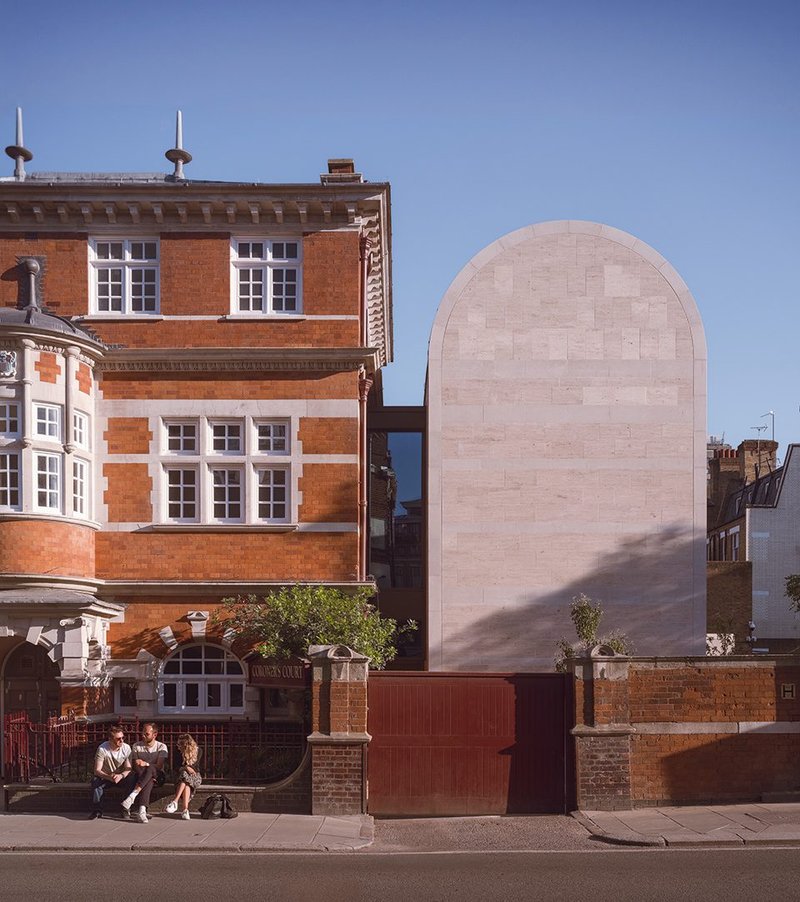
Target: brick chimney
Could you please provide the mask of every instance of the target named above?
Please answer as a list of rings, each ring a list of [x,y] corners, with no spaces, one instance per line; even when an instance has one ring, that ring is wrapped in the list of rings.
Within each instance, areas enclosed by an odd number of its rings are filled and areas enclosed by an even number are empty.
[[[722,523],[728,497],[757,478],[775,470],[778,442],[767,440],[749,439],[742,442],[735,451],[729,448],[719,448],[714,450],[713,455],[708,462],[709,474],[708,499],[708,527],[712,528]]]
[[[364,180],[362,174],[355,171],[355,167],[354,160],[350,158],[337,158],[328,160],[328,173],[321,174],[320,178],[321,184],[326,185],[340,183],[363,183]]]

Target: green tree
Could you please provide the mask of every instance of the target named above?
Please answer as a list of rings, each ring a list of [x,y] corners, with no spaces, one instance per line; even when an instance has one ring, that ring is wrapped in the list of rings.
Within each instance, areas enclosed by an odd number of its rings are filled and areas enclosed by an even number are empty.
[[[791,606],[796,612],[800,612],[800,574],[795,574],[785,577],[785,594],[791,601]]]
[[[370,658],[372,668],[381,669],[397,655],[397,641],[402,635],[417,629],[417,624],[410,620],[401,626],[394,619],[382,617],[370,601],[375,592],[365,587],[350,593],[324,586],[294,585],[268,594],[264,599],[251,595],[225,599],[215,614],[215,619],[234,631],[237,638],[250,643],[263,657],[283,659],[306,655],[310,645],[344,644]]]
[[[600,601],[594,601],[583,593],[573,597],[570,607],[570,615],[578,640],[577,644],[563,637],[556,642],[555,669],[560,672],[566,671],[567,660],[583,655],[588,655],[595,645],[604,645],[621,654],[632,654],[634,649],[630,640],[626,634],[617,630],[603,636],[598,636],[599,625],[604,613]]]

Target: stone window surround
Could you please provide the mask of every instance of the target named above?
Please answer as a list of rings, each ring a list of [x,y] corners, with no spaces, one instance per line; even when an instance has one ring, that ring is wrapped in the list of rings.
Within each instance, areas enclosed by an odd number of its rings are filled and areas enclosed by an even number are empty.
[[[236,236],[231,238],[230,317],[263,319],[265,317],[285,318],[303,315],[303,290],[302,286],[303,268],[303,244],[302,239],[295,237]],[[261,270],[262,309],[241,309],[239,294],[239,273],[243,270]],[[275,309],[273,272],[294,270],[296,275],[296,291],[294,309]],[[288,243],[297,245],[297,258],[273,258],[272,249],[274,245],[283,245]],[[261,258],[239,256],[239,244],[263,244],[264,252]]]
[[[180,714],[192,716],[197,715],[244,714],[246,704],[245,699],[246,673],[245,665],[228,650],[222,646],[210,643],[190,643],[179,647],[175,652],[164,659],[159,670],[157,682],[157,704],[159,714]],[[204,666],[206,662],[204,650],[209,647],[222,651],[222,657],[208,660],[223,661],[223,669],[227,670],[227,662],[235,662],[240,670],[240,674],[206,674]],[[181,664],[185,658],[185,653],[196,648],[201,649],[201,657],[196,659],[201,662],[201,673],[193,674],[182,672]],[[220,688],[220,706],[209,708],[203,694],[208,684],[218,684]],[[199,704],[186,711],[186,696],[187,684],[198,686]],[[176,705],[165,705],[165,687],[169,685],[175,686]],[[234,685],[240,687],[242,704],[234,706],[230,704],[231,689]],[[166,672],[170,662],[179,661],[178,668],[181,672],[170,674]]]
[[[131,235],[121,236],[98,235],[89,238],[88,247],[89,277],[90,288],[89,315],[103,317],[139,317],[148,318],[160,315],[160,242],[158,237],[150,235],[138,236]],[[99,272],[112,268],[122,270],[121,311],[101,309],[98,288]],[[133,310],[134,301],[132,289],[131,274],[138,270],[155,271],[155,297],[153,310]],[[97,254],[97,245],[106,242],[123,243],[123,259],[119,260],[100,259]],[[156,244],[156,258],[135,260],[130,255],[132,245],[140,243]]]
[[[268,524],[287,525],[297,522],[297,494],[294,488],[297,470],[293,465],[291,436],[296,429],[293,418],[255,416],[251,415],[235,418],[210,415],[198,417],[162,417],[159,440],[161,472],[159,483],[161,497],[154,510],[158,524],[209,525],[219,524],[262,525]],[[169,473],[177,470],[195,472],[196,510],[193,518],[169,516]],[[240,472],[240,516],[215,516],[214,471]],[[262,498],[260,473],[266,470],[279,470],[286,473],[285,502],[285,517],[264,518],[258,515],[266,499]],[[265,424],[286,426],[286,451],[280,452],[259,450],[259,427]],[[186,426],[196,424],[197,452],[169,450],[169,426]],[[214,450],[214,425],[240,426],[242,451]]]
[[[88,444],[92,421],[88,413],[76,410],[74,415],[83,418],[86,443],[81,442],[78,446],[82,453],[74,456],[72,445],[64,441],[63,426],[65,422],[62,406],[46,402],[33,401],[32,406],[33,429],[26,428],[24,413],[19,417],[20,429],[0,437],[0,448],[4,453],[17,455],[17,464],[19,501],[18,505],[0,506],[0,512],[25,512],[39,515],[60,516],[82,520],[90,520],[92,511],[92,462]],[[50,474],[57,477],[56,491],[58,495],[57,505],[42,504],[40,494],[44,489],[39,484],[39,475],[45,460],[58,462],[56,468],[49,468]],[[58,436],[49,436],[38,433],[39,422],[38,413],[43,410],[57,412]],[[75,503],[76,474],[73,461],[78,461],[84,468],[83,511],[79,510]],[[26,439],[21,437],[26,434],[32,436]]]

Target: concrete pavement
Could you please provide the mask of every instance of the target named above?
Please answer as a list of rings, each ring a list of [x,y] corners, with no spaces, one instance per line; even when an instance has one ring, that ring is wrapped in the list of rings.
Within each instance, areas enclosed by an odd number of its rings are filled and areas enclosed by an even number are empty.
[[[706,847],[719,848],[749,846],[800,846],[800,803],[760,803],[730,805],[680,806],[639,809],[631,811],[590,811],[576,812],[572,815],[598,840],[621,845],[656,846],[679,848]]]
[[[617,812],[597,811],[574,812],[572,818],[560,816],[468,817],[381,820],[376,825],[370,816],[321,816],[255,813],[241,813],[234,820],[202,820],[198,815],[187,822],[173,815],[154,813],[147,825],[113,815],[89,821],[84,813],[40,814],[0,812],[0,852],[92,852],[169,851],[246,852],[299,851],[314,852],[367,850],[374,853],[479,852],[588,849],[591,839],[618,845],[682,848],[740,848],[746,846],[800,846],[800,802],[651,808]]]
[[[185,822],[175,815],[154,814],[146,824],[112,815],[89,821],[86,814],[34,814],[1,812],[0,817],[0,851],[85,851],[108,852],[137,851],[234,851],[253,852],[284,851],[353,851],[370,844],[374,833],[372,817],[368,816],[312,816],[283,814],[243,813],[231,820],[216,819],[203,820],[197,815]]]

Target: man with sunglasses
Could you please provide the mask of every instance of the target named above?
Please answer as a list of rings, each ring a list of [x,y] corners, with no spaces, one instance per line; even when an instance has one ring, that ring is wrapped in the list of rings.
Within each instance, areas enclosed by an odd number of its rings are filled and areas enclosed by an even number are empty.
[[[117,724],[110,728],[108,740],[100,744],[96,751],[94,763],[94,774],[91,784],[91,800],[92,808],[88,818],[93,819],[103,817],[102,805],[104,792],[108,786],[119,785],[124,791],[129,792],[135,783],[135,776],[131,760],[131,747],[125,741],[124,729]]]

